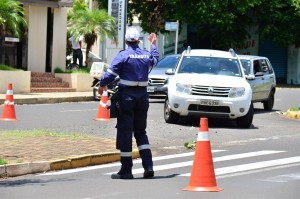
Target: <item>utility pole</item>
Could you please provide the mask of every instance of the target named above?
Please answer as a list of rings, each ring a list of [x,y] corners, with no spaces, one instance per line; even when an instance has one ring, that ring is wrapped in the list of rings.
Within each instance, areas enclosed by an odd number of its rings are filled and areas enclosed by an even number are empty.
[[[178,39],[179,25],[179,20],[177,20],[176,23],[176,33],[175,46],[175,54],[177,54],[178,43]]]

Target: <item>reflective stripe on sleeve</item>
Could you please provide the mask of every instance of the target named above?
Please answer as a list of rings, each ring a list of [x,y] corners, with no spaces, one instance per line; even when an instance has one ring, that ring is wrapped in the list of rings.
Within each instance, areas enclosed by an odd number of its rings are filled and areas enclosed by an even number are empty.
[[[121,152],[120,155],[122,157],[132,157],[132,152]]]
[[[197,141],[209,141],[209,136],[208,132],[199,132],[197,137]]]
[[[124,85],[133,86],[147,86],[148,85],[148,81],[143,82],[133,81],[126,80],[122,79],[120,79],[119,83]]]
[[[108,72],[114,75],[114,76],[118,76],[118,74],[109,69],[107,69],[107,73]]]
[[[139,151],[146,149],[150,149],[150,145],[148,144],[144,144],[146,145],[140,145],[138,148]]]

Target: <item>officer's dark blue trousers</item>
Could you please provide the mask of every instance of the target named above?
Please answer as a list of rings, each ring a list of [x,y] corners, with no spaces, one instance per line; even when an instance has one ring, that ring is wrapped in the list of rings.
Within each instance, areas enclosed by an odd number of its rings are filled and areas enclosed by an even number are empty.
[[[130,173],[133,165],[132,160],[132,139],[134,135],[139,151],[142,160],[142,164],[145,169],[152,168],[153,166],[151,150],[149,144],[148,137],[146,134],[147,118],[147,114],[149,106],[149,97],[147,92],[146,87],[132,87],[128,88],[120,88],[120,106],[122,111],[122,115],[117,118],[117,139],[116,148],[120,150],[121,160],[122,167],[121,168],[120,173]]]

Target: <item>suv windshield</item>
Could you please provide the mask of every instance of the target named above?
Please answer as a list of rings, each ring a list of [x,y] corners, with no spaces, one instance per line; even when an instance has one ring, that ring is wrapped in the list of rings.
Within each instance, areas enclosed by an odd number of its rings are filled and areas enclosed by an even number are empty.
[[[155,67],[156,68],[170,68],[174,69],[178,61],[179,57],[180,56],[169,56],[165,57],[159,61]]]
[[[202,73],[208,74],[217,75],[236,76],[241,77],[241,73],[239,65],[237,61],[232,59],[226,58],[209,57],[191,56],[185,56],[182,61],[180,67],[178,71],[178,73],[191,73],[204,74]]]

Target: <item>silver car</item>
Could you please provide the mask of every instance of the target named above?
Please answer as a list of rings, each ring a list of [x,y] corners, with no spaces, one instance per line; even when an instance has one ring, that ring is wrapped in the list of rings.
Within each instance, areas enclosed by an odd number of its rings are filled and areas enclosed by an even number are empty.
[[[158,62],[156,66],[155,65],[149,74],[149,77],[147,90],[149,94],[149,97],[155,98],[156,97],[164,97],[166,96],[167,88],[165,83],[169,75],[165,74],[166,70],[171,69],[175,69],[176,66],[181,54],[177,54],[173,55],[168,55],[163,58]]]
[[[253,94],[252,95],[252,102],[262,102],[265,110],[271,111],[273,109],[274,103],[274,98],[276,90],[276,80],[275,73],[270,62],[268,58],[259,56],[245,55],[239,55],[239,57],[245,72],[246,78],[251,86]]]

